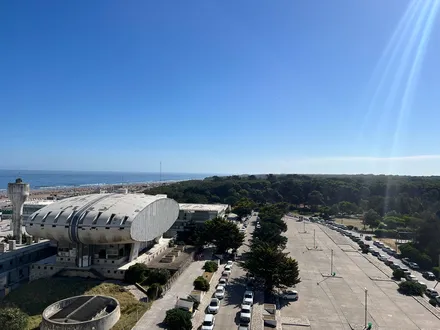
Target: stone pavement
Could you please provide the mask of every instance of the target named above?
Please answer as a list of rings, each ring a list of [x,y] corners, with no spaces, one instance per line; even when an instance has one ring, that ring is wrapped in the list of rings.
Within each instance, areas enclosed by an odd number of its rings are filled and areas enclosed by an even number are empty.
[[[132,329],[135,330],[147,330],[162,329],[161,324],[165,317],[166,311],[175,307],[177,299],[181,297],[187,297],[193,289],[193,283],[195,278],[203,274],[203,266],[206,261],[196,261],[191,263],[188,267],[179,277],[161,299],[154,302],[151,307],[140,319]]]
[[[223,270],[224,269],[224,265],[219,265],[219,267],[217,271],[213,276],[210,285],[210,290],[204,295],[196,313],[195,314],[192,319],[193,329],[194,330],[198,329],[201,325],[204,319],[206,309],[208,306],[211,300],[217,286]]]

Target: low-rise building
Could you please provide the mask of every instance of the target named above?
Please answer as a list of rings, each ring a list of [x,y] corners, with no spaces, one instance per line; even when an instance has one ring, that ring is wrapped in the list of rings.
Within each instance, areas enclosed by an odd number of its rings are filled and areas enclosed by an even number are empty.
[[[189,224],[194,225],[199,225],[209,220],[211,220],[217,217],[225,218],[226,214],[230,207],[226,204],[195,204],[179,203],[179,215],[176,221],[170,229],[164,235],[164,237],[172,237],[176,236],[179,231],[184,231]]]

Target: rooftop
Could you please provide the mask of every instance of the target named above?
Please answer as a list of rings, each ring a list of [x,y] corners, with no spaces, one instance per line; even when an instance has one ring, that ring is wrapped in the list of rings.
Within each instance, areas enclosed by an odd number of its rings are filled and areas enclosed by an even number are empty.
[[[29,200],[25,202],[24,205],[44,205],[44,206],[52,204],[55,201],[51,200]]]
[[[226,210],[229,206],[226,204],[192,204],[180,203],[179,206],[180,210],[187,211],[212,211],[221,212]]]

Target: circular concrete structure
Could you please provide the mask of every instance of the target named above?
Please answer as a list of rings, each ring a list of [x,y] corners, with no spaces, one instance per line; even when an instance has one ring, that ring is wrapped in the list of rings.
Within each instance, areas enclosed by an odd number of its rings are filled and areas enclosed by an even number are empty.
[[[37,237],[51,239],[59,242],[93,244],[120,244],[151,241],[160,236],[173,225],[179,214],[179,204],[165,195],[125,194],[91,194],[62,199],[42,208],[31,215],[24,222],[28,234]]]
[[[57,302],[47,307],[43,312],[42,317],[43,319],[39,329],[46,330],[93,330],[110,329],[116,324],[120,317],[120,306],[117,300],[108,296],[104,296],[83,295],[68,298]]]

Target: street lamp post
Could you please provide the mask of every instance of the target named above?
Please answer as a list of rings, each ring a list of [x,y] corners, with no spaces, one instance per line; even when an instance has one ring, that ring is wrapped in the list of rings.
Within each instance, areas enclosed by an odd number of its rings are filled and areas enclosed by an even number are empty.
[[[333,275],[333,248],[331,251],[331,270],[330,275]]]
[[[318,248],[316,246],[316,233],[314,228],[314,249]]]
[[[368,291],[366,287],[365,290],[365,320],[364,324],[366,329],[367,327],[367,323],[368,307],[368,302],[367,295]]]

